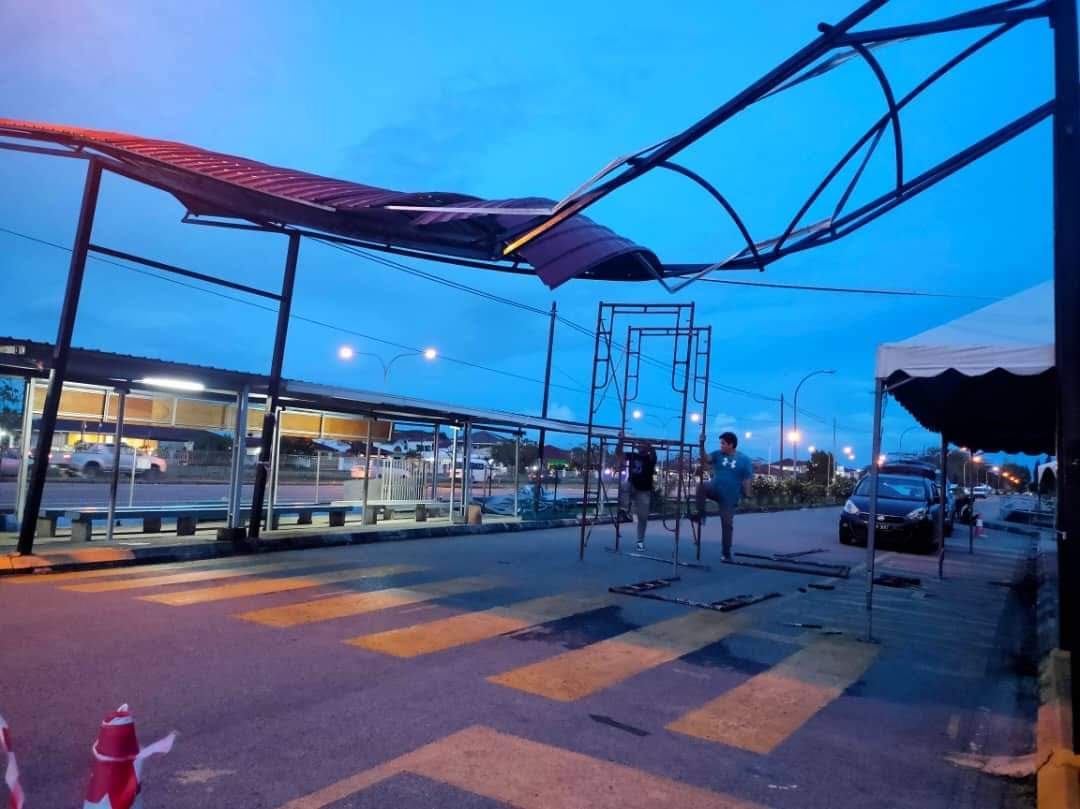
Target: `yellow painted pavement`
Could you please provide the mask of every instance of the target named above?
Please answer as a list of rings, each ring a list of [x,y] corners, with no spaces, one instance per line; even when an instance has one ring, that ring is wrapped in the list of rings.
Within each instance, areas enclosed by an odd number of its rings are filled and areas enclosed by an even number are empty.
[[[140,596],[141,600],[175,606],[185,606],[231,599],[312,588],[328,584],[382,577],[425,570],[419,566],[401,564],[397,565],[352,568],[347,570],[293,577],[275,577],[161,594]]]
[[[535,599],[482,611],[468,613],[397,629],[355,637],[345,641],[352,645],[403,658],[420,656],[485,640],[542,623],[597,609],[613,603],[611,595],[589,596],[578,593],[571,593]]]
[[[845,689],[862,677],[877,655],[880,647],[851,640],[823,638],[798,651],[774,667],[757,675],[701,707],[689,712],[667,726],[669,730],[763,754],[769,753],[789,738],[816,714],[842,695]]]
[[[487,678],[490,682],[561,701],[574,701],[614,685],[636,675],[718,641],[744,627],[748,621],[738,615],[708,611],[696,611],[686,615],[660,622],[529,665]]]
[[[499,585],[498,581],[481,577],[467,577],[423,584],[408,588],[391,588],[348,594],[241,613],[232,617],[273,627],[288,627],[373,612],[465,593],[491,589]]]

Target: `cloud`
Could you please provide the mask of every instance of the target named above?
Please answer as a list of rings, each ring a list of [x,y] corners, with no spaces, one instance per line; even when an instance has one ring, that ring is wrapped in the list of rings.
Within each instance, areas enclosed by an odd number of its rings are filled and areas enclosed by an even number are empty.
[[[720,431],[733,426],[737,423],[736,417],[729,414],[722,413],[714,415],[712,422],[713,430]]]
[[[548,416],[552,418],[570,421],[575,421],[574,411],[568,406],[550,401],[549,405]]]

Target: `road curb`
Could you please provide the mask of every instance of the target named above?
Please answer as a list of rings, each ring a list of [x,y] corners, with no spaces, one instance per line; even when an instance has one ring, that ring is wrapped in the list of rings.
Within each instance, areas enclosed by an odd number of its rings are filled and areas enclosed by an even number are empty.
[[[48,552],[23,556],[16,554],[0,555],[0,576],[33,574],[37,572],[60,572],[202,560],[252,554],[374,543],[542,530],[580,525],[580,518],[562,518],[514,523],[493,523],[474,525],[435,525],[423,528],[308,534],[260,539],[256,549],[237,548],[232,543],[205,541],[196,543],[137,548],[91,548]]]
[[[998,521],[984,520],[984,528],[1032,537],[1039,537],[1043,534],[1039,529],[1028,525],[1020,525]]]

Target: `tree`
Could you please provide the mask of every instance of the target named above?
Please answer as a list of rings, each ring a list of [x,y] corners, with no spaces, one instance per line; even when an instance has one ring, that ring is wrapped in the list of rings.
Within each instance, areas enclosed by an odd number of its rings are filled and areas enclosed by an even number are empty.
[[[829,481],[829,476],[832,466],[833,461],[831,453],[821,450],[816,450],[810,457],[806,479],[811,482],[827,485]]]
[[[1016,484],[1012,484],[1017,490],[1021,491],[1026,490],[1031,482],[1031,474],[1030,470],[1027,466],[1010,462],[1002,465],[1002,471],[1018,478],[1020,482]]]
[[[492,446],[491,453],[491,458],[506,468],[512,470],[514,465],[514,458],[515,446],[513,442],[501,442]],[[537,462],[539,454],[538,445],[530,441],[522,441],[518,457],[519,469],[526,470]]]
[[[0,429],[12,433],[19,432],[21,428],[23,396],[22,385],[19,380],[11,378],[0,378]]]

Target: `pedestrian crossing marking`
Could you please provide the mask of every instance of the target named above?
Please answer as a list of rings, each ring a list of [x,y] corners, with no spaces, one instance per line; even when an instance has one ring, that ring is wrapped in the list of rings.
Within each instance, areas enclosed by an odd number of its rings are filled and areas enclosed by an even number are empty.
[[[325,567],[330,563],[300,563],[293,561],[280,563],[215,568],[210,570],[199,570],[155,576],[150,575],[113,581],[63,585],[61,589],[77,592],[105,592],[189,583],[255,575],[286,570],[294,570],[300,567],[312,568]]]
[[[480,577],[467,577],[419,585],[409,588],[389,588],[366,592],[353,593],[294,604],[268,608],[236,614],[235,618],[274,627],[288,627],[373,612],[465,593],[491,589],[498,586],[499,582]]]
[[[749,620],[741,616],[716,612],[696,611],[686,615],[653,624],[529,665],[486,678],[490,682],[561,701],[574,701],[621,682],[647,670],[671,661],[718,641],[746,626]]]
[[[340,582],[382,577],[425,570],[419,566],[401,564],[360,568],[306,576],[268,578],[176,592],[137,597],[142,600],[174,606],[184,606],[252,596],[305,589]]]
[[[227,558],[217,558],[206,560],[163,564],[118,566],[93,570],[13,576],[3,578],[4,583],[17,584],[54,584],[64,582],[113,577],[156,575],[168,572],[216,569],[223,565],[234,565],[236,560]],[[295,553],[283,554],[275,558],[291,558],[296,567],[309,567],[330,562],[325,554],[313,558],[309,550]],[[253,565],[265,564],[265,561],[254,560],[249,563]],[[308,554],[305,558],[298,554]]]
[[[762,809],[761,805],[605,760],[501,732],[482,726],[472,726],[370,769],[357,773],[318,791],[287,803],[279,809],[323,809],[390,778],[407,773],[435,780],[519,809],[550,809],[556,807],[602,809],[656,809],[657,805],[684,809]]]
[[[842,695],[845,690],[862,676],[876,658],[880,647],[849,640],[824,638],[798,651],[774,667],[751,678],[728,692],[681,717],[667,726],[668,730],[763,754],[771,752],[814,716]]]
[[[610,595],[584,596],[580,594],[565,594],[535,599],[482,611],[463,614],[397,629],[351,638],[346,643],[382,653],[404,658],[420,656],[485,640],[536,625],[601,608],[614,602]]]

